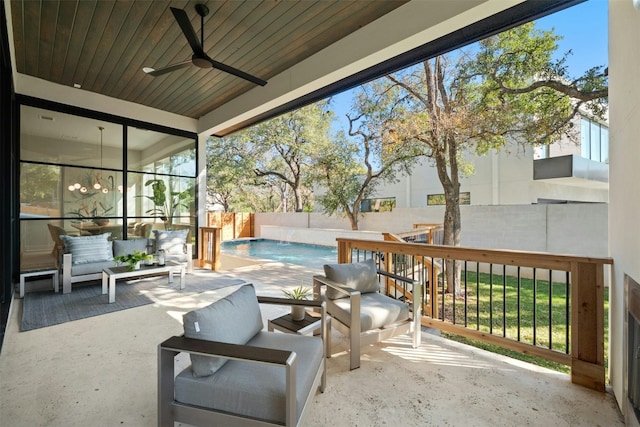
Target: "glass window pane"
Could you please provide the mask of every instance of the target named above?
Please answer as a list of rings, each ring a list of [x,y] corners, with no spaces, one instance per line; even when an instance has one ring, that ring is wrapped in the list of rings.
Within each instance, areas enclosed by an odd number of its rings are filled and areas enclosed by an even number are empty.
[[[112,217],[121,216],[123,211],[122,189],[122,173],[95,169],[79,168],[50,165],[35,164],[25,162],[21,164],[20,189],[20,210],[21,218],[45,217],[56,218],[75,218],[82,219],[98,217]]]
[[[189,224],[196,215],[195,196],[195,178],[190,178],[132,172],[128,174],[128,187],[127,198],[128,216],[132,218],[149,219],[153,222],[166,223],[169,227],[173,224],[185,223]]]
[[[592,122],[590,128],[590,160],[600,161],[600,125]]]
[[[34,220],[28,219],[23,219],[20,223],[20,267],[21,271],[43,268],[55,268],[54,244],[48,228],[49,219],[38,219]],[[26,217],[21,215],[22,219]]]
[[[25,163],[21,163],[20,170],[20,218],[54,217],[61,217],[60,197],[61,187],[60,179],[61,173],[61,166]]]
[[[122,173],[118,172],[84,168],[62,167],[62,195],[61,200],[62,216],[81,219],[87,219],[97,217],[111,217],[122,216],[123,208]]]
[[[23,161],[32,161],[92,167],[122,169],[122,141],[123,127],[117,124],[26,106],[21,106],[20,154]]]
[[[609,149],[608,132],[608,128],[602,127],[601,130],[601,162],[609,164]]]
[[[582,117],[581,122],[581,156],[585,158],[590,158],[590,121]]]
[[[196,173],[196,143],[194,139],[186,139],[182,137],[136,128],[128,127],[128,169],[136,171],[188,176],[195,177]]]

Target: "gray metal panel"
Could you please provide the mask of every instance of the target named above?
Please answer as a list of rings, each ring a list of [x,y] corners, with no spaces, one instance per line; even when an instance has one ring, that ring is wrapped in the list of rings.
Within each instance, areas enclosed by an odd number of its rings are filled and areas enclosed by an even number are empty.
[[[542,180],[564,178],[576,178],[590,181],[594,181],[608,183],[609,169],[609,165],[607,164],[587,159],[579,156],[571,155],[534,160],[533,177],[534,180]]]

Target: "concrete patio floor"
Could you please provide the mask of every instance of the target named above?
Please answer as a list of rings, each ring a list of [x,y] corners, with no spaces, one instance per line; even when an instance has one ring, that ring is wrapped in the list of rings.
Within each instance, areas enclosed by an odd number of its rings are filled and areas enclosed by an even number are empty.
[[[328,380],[326,392],[317,394],[305,418],[305,426],[623,426],[623,422],[611,393],[600,393],[572,384],[566,375],[444,339],[423,330],[422,346],[413,350],[408,337],[402,337],[363,349],[361,368],[350,372],[346,342],[335,330],[333,358],[328,359]],[[176,292],[144,306],[25,332],[19,332],[22,300],[14,301],[0,359],[0,426],[156,426],[156,346],[165,339],[182,333],[181,316],[189,310],[206,305],[235,288],[231,287],[189,296]],[[312,275],[319,272],[276,262],[228,270],[221,273],[254,283],[258,294],[280,296],[282,286],[297,286],[303,281],[309,284]],[[264,319],[286,312],[286,307],[264,306]],[[197,269],[187,280],[207,280],[217,274]]]

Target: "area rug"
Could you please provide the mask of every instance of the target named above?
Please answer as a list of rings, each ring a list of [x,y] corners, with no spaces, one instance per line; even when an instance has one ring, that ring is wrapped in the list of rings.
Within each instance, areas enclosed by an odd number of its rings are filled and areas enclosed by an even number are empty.
[[[179,297],[240,284],[246,282],[242,279],[216,274],[196,275],[188,274],[185,279],[185,289],[180,290],[178,280],[168,285],[166,276],[146,278],[134,280],[118,281],[116,288],[116,299],[114,303],[108,304],[108,295],[102,295],[101,282],[90,282],[74,285],[71,294],[55,293],[51,290],[32,292],[27,292],[24,297],[22,309],[21,331],[27,331],[85,318],[141,306],[169,298],[173,295]]]

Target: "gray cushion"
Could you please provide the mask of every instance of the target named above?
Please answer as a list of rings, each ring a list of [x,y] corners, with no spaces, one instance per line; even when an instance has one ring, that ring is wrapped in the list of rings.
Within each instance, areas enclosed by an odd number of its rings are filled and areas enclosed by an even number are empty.
[[[168,231],[164,230],[153,230],[155,238],[155,250],[157,251],[163,249],[166,254],[184,254],[185,250],[186,238],[189,231],[188,229],[183,229],[181,230],[172,230]]]
[[[147,253],[147,239],[132,239],[130,240],[117,240],[113,241],[113,255],[117,256],[129,254],[133,254],[135,251],[139,251]]]
[[[360,310],[361,332],[378,328],[387,327],[396,323],[404,321],[410,318],[410,314],[409,307],[405,303],[378,293],[367,293],[361,295]],[[344,311],[350,313],[351,307],[348,299],[338,299],[329,303],[334,304]]]
[[[91,263],[79,264],[72,265],[71,272],[71,276],[80,276],[89,274],[100,273],[104,268],[108,268],[115,267],[116,263],[112,260],[108,261],[94,262]]]
[[[188,258],[187,254],[171,254],[173,255],[169,255],[165,256],[165,261],[174,261],[180,263],[184,263],[188,262]]]
[[[72,265],[113,260],[112,246],[112,242],[108,240],[112,233],[104,233],[104,234],[88,236],[80,236],[76,237],[67,235],[60,236],[65,245],[65,253],[72,253]]]
[[[377,272],[374,260],[369,259],[362,262],[355,263],[335,264],[324,265],[324,270],[326,278],[350,288],[360,291],[361,293],[378,292],[379,288],[379,283],[377,277]],[[327,287],[326,295],[329,299],[344,298],[346,295]]]
[[[231,294],[203,308],[186,313],[183,317],[184,328],[186,337],[212,341],[216,341],[235,344],[244,344],[263,328],[263,324],[260,309],[253,285],[247,283]],[[191,355],[193,371],[195,376],[210,376],[226,363],[228,359],[207,357],[205,356]]]
[[[180,402],[267,420],[274,423],[285,424],[285,403],[286,389],[285,367],[231,360],[210,377],[194,378],[189,367],[177,376],[175,382],[175,399]],[[305,399],[309,393],[323,358],[322,338],[262,331],[246,344],[254,346],[295,351],[297,358],[296,399],[299,419]]]

